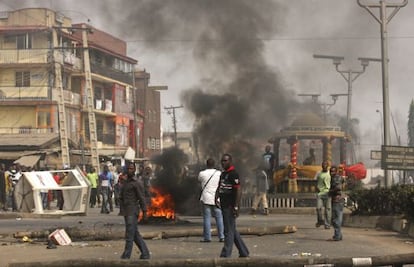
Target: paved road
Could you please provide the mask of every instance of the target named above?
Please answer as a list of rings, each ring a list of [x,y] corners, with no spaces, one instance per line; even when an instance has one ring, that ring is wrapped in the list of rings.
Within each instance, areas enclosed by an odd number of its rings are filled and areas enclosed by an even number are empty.
[[[315,228],[315,214],[271,214],[267,216],[259,215],[255,217],[243,213],[238,220],[238,227],[251,226],[274,226],[295,225],[298,230],[294,233],[257,236],[253,235],[242,236],[251,252],[251,258],[277,258],[288,259],[304,257],[364,257],[411,253],[414,252],[414,239],[391,231],[384,231],[376,229],[352,228],[343,228],[344,240],[339,242],[327,241],[333,235],[333,230],[326,230],[322,228]],[[37,231],[48,229],[67,227],[77,227],[84,229],[106,228],[112,231],[123,231],[123,219],[114,213],[101,215],[96,208],[89,212],[88,216],[64,216],[60,218],[12,218],[6,219],[0,214],[0,241],[2,246],[0,250],[0,266],[7,266],[11,263],[24,262],[34,262],[64,260],[97,259],[114,261],[119,259],[124,244],[123,240],[97,241],[89,241],[75,240],[71,246],[60,246],[56,249],[46,249],[46,244],[44,240],[36,240],[32,243],[23,242],[10,237],[11,234],[20,231]],[[201,236],[191,236],[166,239],[155,239],[147,240],[147,244],[151,251],[152,260],[169,259],[209,259],[218,257],[222,244],[217,241],[209,243],[199,243]],[[140,232],[202,229],[202,218],[198,216],[180,216],[177,223],[154,223],[140,226]],[[138,260],[139,256],[135,247],[135,253],[132,260]],[[233,257],[237,259],[237,251],[233,250]]]

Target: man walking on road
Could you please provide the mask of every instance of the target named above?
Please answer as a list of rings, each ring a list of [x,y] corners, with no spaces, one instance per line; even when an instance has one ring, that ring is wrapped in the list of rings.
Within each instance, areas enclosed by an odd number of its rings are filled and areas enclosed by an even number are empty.
[[[147,211],[144,197],[143,188],[135,174],[136,168],[134,163],[128,163],[127,178],[121,187],[120,198],[120,209],[124,217],[125,225],[125,249],[120,259],[130,259],[134,242],[137,245],[141,253],[140,259],[150,259],[150,253],[138,229],[138,216],[141,208],[143,215],[143,219],[146,220],[146,211]]]
[[[219,186],[216,193],[216,201],[220,201],[221,208],[223,213],[224,231],[225,238],[223,247],[221,252],[220,257],[231,257],[233,245],[234,242],[239,252],[239,257],[249,257],[249,251],[236,228],[236,219],[239,215],[239,209],[241,197],[241,185],[239,176],[232,163],[232,156],[229,154],[224,154],[221,160],[221,164],[223,168],[220,178]]]
[[[316,207],[317,214],[317,218],[316,227],[320,227],[320,226],[324,225],[325,229],[330,229],[331,221],[331,200],[328,193],[330,189],[331,182],[331,178],[330,174],[328,170],[328,161],[324,160],[322,163],[322,170],[317,176],[317,209]],[[324,217],[322,212],[324,208]]]
[[[344,197],[342,193],[342,190],[344,182],[344,178],[340,172],[339,174],[336,166],[332,166],[330,169],[331,181],[331,185],[330,189],[329,194],[332,199],[332,223],[334,230],[334,234],[332,238],[333,241],[338,241],[342,240],[342,236],[341,227],[343,219]]]
[[[224,242],[223,218],[221,210],[216,206],[215,201],[215,194],[217,190],[220,178],[221,172],[214,168],[215,162],[211,157],[206,161],[207,168],[199,173],[198,179],[201,184],[202,191],[200,198],[203,208],[203,240],[200,242],[211,242],[211,218],[213,213],[216,222],[217,230],[220,242]]]
[[[268,207],[267,192],[269,188],[268,179],[268,177],[263,163],[262,163],[256,168],[255,172],[255,176],[256,180],[255,188],[256,190],[252,206],[251,213],[251,214],[255,215],[260,203],[262,206],[264,215],[268,215],[269,213]]]

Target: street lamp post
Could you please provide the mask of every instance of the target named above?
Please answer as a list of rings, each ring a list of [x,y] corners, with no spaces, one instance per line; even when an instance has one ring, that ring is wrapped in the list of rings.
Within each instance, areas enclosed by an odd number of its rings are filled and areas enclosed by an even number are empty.
[[[344,70],[339,68],[339,66],[345,58],[341,56],[319,55],[315,54],[312,57],[320,59],[330,59],[332,60],[336,70],[344,78],[347,83],[348,87],[347,94],[340,94],[347,96],[347,114],[346,127],[345,131],[348,136],[351,132],[351,119],[352,97],[352,84],[361,74],[365,72],[366,67],[368,66],[370,61],[376,61],[380,63],[381,59],[361,57],[357,58],[361,62],[362,68],[361,70],[354,70],[350,69]]]
[[[327,113],[332,106],[336,104],[336,102],[339,96],[344,95],[342,94],[331,94],[331,95],[333,102],[331,103],[320,103],[318,100],[320,94],[315,94],[309,93],[311,94],[304,93],[300,93],[302,94],[298,94],[298,96],[309,96],[312,98],[312,102],[321,106],[323,113],[323,119],[326,124],[327,122]]]
[[[388,60],[388,34],[387,25],[396,14],[400,8],[406,6],[409,0],[404,0],[400,3],[388,3],[384,0],[380,0],[378,4],[368,3],[364,3],[363,4],[361,0],[357,0],[358,5],[363,8],[367,10],[369,14],[373,16],[376,21],[380,24],[381,32],[381,44],[382,66],[383,104],[384,137],[384,146],[390,145],[390,126],[389,119],[390,115],[389,106],[389,91]],[[385,183],[385,187],[391,186],[391,181],[389,178],[390,174],[389,170],[385,169],[384,174]],[[379,17],[371,10],[374,8],[379,8]],[[393,10],[389,16],[387,14],[387,8],[392,8]]]

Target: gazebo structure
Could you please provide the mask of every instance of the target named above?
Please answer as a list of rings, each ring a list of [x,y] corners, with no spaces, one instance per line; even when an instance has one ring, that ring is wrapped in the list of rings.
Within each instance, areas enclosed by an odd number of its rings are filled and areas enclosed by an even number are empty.
[[[273,178],[277,191],[281,193],[306,193],[315,192],[316,181],[315,176],[321,169],[321,161],[326,160],[331,164],[333,160],[333,151],[339,155],[339,161],[335,164],[346,164],[346,144],[350,138],[346,134],[339,126],[329,126],[317,115],[313,113],[307,113],[298,116],[290,126],[283,129],[268,141],[273,144],[273,149],[275,156],[275,170]],[[298,154],[300,145],[307,146],[310,150],[315,151],[320,155],[320,161],[302,162],[298,163],[298,156],[304,157]],[[289,147],[290,159],[283,165],[280,159],[282,140],[285,140]],[[332,149],[334,144],[337,149]],[[337,155],[334,155],[337,159]]]

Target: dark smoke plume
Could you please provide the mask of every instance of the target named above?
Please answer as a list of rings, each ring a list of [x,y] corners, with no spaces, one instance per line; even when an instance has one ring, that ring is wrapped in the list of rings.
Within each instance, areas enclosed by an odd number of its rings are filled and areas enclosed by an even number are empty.
[[[282,78],[275,70],[268,67],[268,63],[278,59],[265,59],[265,39],[277,34],[278,27],[283,27],[283,22],[279,19],[285,10],[274,1],[228,0],[219,1],[213,0],[185,0],[163,1],[152,0],[150,1],[123,1],[129,8],[121,28],[132,38],[144,39],[154,48],[170,49],[176,44],[173,40],[190,40],[193,44],[193,55],[200,73],[203,78],[197,88],[186,89],[182,96],[185,108],[193,115],[195,120],[194,131],[199,140],[200,150],[206,155],[216,156],[224,152],[236,152],[235,146],[253,139],[258,139],[265,143],[273,133],[286,124],[291,107],[298,106],[291,91],[287,90]],[[136,36],[132,37],[130,32],[136,32]]]
[[[158,168],[155,173],[156,177],[152,185],[162,190],[162,194],[169,193],[172,197],[175,204],[176,211],[180,213],[185,213],[191,210],[198,210],[193,207],[194,204],[198,203],[197,199],[191,199],[196,197],[194,193],[198,187],[198,180],[194,177],[188,177],[186,168],[185,167],[188,163],[188,157],[183,151],[175,147],[171,147],[164,150],[162,155],[156,156],[151,161],[156,164]]]

